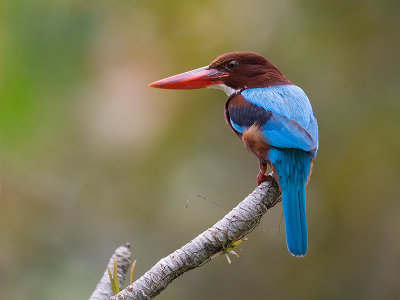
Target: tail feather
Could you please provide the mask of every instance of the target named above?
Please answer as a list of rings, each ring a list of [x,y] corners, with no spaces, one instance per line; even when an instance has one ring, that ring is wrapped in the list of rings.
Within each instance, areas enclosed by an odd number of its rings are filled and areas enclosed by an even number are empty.
[[[311,160],[308,154],[304,151],[296,149],[270,149],[269,158],[274,167],[279,179],[279,183],[282,191],[282,200],[285,223],[287,247],[291,254],[295,256],[301,257],[306,254],[308,245],[308,240],[306,214],[306,207],[305,186],[309,176]]]
[[[287,247],[292,254],[300,257],[306,254],[308,246],[308,239],[306,215],[305,189],[304,184],[301,188],[298,183],[289,183],[289,185],[282,187],[282,198],[284,217],[285,221],[286,235]]]

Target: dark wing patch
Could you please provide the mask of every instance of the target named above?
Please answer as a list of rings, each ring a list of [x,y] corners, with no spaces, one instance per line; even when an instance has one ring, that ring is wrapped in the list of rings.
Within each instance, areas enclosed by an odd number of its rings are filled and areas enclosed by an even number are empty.
[[[249,104],[245,106],[241,106],[229,105],[228,107],[230,119],[236,124],[242,127],[249,127],[256,123],[261,126],[267,122],[272,117],[272,112],[268,111],[263,108],[249,102],[246,102]]]

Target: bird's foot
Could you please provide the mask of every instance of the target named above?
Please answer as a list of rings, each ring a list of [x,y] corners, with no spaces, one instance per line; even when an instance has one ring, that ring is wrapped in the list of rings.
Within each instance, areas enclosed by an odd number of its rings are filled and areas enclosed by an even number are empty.
[[[262,183],[266,181],[272,182],[271,181],[273,180],[273,176],[271,174],[265,175],[266,174],[262,171],[264,170],[260,170],[260,171],[257,177],[257,186],[258,186]]]

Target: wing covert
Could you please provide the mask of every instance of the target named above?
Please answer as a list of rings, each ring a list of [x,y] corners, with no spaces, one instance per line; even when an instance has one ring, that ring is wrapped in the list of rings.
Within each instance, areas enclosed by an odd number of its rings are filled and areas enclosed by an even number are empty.
[[[284,85],[265,88],[248,89],[244,90],[233,105],[229,105],[229,110],[230,122],[235,130],[242,133],[244,129],[248,128],[256,122],[262,127],[263,133],[267,141],[271,146],[283,148],[298,148],[312,153],[318,149],[318,126],[310,103],[306,95],[299,87],[292,85]]]

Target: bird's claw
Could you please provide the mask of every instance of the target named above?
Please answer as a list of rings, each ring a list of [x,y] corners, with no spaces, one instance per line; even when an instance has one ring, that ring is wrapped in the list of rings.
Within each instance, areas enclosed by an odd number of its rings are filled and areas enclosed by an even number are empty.
[[[271,174],[265,175],[260,169],[260,171],[257,177],[257,186],[258,186],[262,183],[266,181],[270,182],[273,181],[273,176]]]

